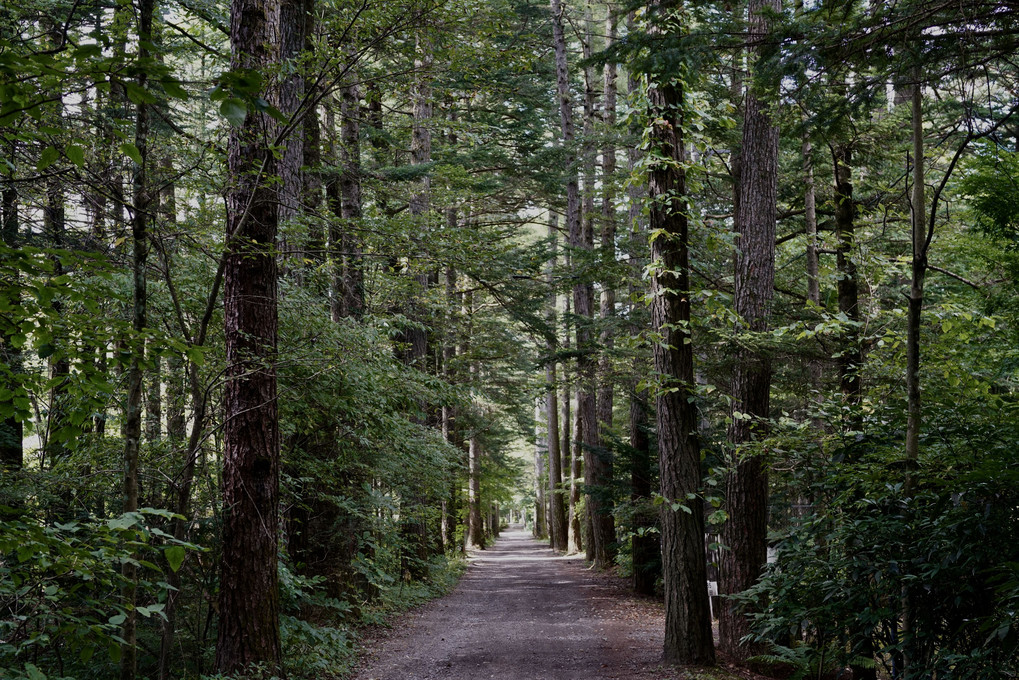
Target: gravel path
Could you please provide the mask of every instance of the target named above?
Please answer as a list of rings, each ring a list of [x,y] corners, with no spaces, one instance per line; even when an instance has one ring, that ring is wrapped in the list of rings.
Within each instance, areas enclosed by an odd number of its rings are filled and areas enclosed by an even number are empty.
[[[454,592],[400,618],[389,635],[367,650],[357,680],[475,680],[492,677],[501,680],[552,680],[669,678],[675,674],[656,666],[661,652],[663,623],[660,604],[630,596],[619,579],[587,570],[579,557],[560,557],[520,529],[508,531],[489,549],[478,553]]]

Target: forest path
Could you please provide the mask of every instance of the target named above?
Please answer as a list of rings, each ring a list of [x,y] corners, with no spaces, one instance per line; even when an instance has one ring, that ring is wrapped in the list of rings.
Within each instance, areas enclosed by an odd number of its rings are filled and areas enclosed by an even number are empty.
[[[673,674],[656,667],[661,654],[663,621],[659,603],[630,596],[619,578],[586,570],[581,556],[561,557],[520,529],[506,531],[491,548],[477,553],[458,586],[450,594],[403,616],[395,625],[393,631],[366,651],[357,680],[474,680],[491,677],[500,680],[552,680],[668,678]]]

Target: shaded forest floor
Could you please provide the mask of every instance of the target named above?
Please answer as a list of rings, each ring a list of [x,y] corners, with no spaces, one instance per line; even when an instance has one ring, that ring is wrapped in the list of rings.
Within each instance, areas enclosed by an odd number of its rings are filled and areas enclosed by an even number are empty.
[[[355,679],[360,680],[474,680],[482,677],[503,680],[578,680],[582,679],[677,680],[688,678],[720,680],[739,677],[718,669],[710,672],[662,667],[659,662],[663,642],[664,610],[660,601],[634,596],[620,577],[587,569],[581,556],[559,556],[518,528],[507,532],[487,550],[476,553],[458,587],[448,595],[402,615],[389,630],[368,638]]]

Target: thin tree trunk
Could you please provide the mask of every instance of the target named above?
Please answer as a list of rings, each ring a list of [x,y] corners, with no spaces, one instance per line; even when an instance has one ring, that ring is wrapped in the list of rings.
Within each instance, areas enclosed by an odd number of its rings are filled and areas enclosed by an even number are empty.
[[[0,466],[4,470],[20,470],[24,462],[23,437],[23,423],[11,414],[0,421]],[[4,246],[11,249],[18,248],[20,244],[19,227],[19,205],[17,188],[12,184],[6,184],[2,191],[2,215],[0,215],[0,237]],[[0,357],[13,378],[22,372],[22,353],[12,345],[11,338],[14,334],[13,328],[1,338]],[[10,296],[9,302],[15,305],[20,305],[19,282],[16,280],[3,282],[16,294]],[[11,397],[6,405],[13,406],[14,391],[10,390]]]
[[[480,480],[480,461],[482,453],[476,425],[472,430],[469,438],[468,459],[468,517],[466,537],[467,548],[485,549],[485,533],[482,514]],[[470,341],[473,324],[472,319],[474,312],[473,291],[466,291],[463,296],[463,313],[467,320],[467,326],[464,339],[465,345]],[[472,359],[469,367],[472,385],[478,378],[479,367],[477,361]]]
[[[661,339],[653,343],[654,372],[665,382],[656,394],[656,404],[661,494],[665,500],[660,521],[666,619],[665,627],[664,660],[669,663],[708,665],[715,663],[707,584],[703,508],[699,495],[702,481],[696,410],[693,400],[693,350],[689,330],[690,318],[689,231],[685,185],[684,94],[682,86],[667,76],[658,84],[654,73],[648,75],[652,82],[647,93],[654,155],[668,160],[651,165],[648,176],[649,230],[657,236],[651,240],[652,278],[652,329]],[[651,8],[666,12],[676,7],[661,5]]]
[[[148,359],[151,366],[146,377],[145,416],[145,440],[150,443],[159,441],[162,434],[162,396],[161,392],[163,379],[162,360],[157,354]]]
[[[848,144],[840,144],[835,147],[834,189],[835,205],[835,230],[837,242],[838,296],[839,309],[851,322],[843,333],[838,363],[840,384],[844,400],[850,411],[847,429],[858,430],[862,422],[858,408],[862,398],[862,385],[860,381],[859,372],[863,359],[857,323],[860,319],[858,274],[856,264],[852,257],[855,237],[855,207],[852,181],[851,150]]]
[[[546,366],[546,395],[547,447],[549,474],[549,518],[551,547],[561,553],[567,551],[568,528],[563,485],[562,457],[560,443],[557,374],[557,363],[555,359],[557,348],[554,337],[556,325],[556,297],[554,283],[554,272],[557,255],[558,218],[554,214],[550,217],[548,232],[551,245],[551,252],[547,270],[547,280],[549,287],[549,293],[547,318],[552,335],[549,339],[546,347],[549,357]]]
[[[340,90],[341,133],[340,138],[340,158],[343,170],[339,180],[341,201],[341,217],[344,225],[340,241],[343,252],[341,257],[343,265],[342,284],[342,307],[344,315],[359,319],[363,317],[365,304],[364,291],[364,270],[362,252],[362,240],[360,236],[360,222],[362,215],[360,131],[360,95],[356,80],[356,73],[352,68],[348,74],[352,80]]]
[[[648,389],[638,389],[638,378],[630,382],[628,393],[630,398],[629,427],[631,454],[630,484],[631,488],[631,500],[638,508],[634,517],[634,534],[631,540],[632,566],[632,585],[636,593],[653,596],[658,578],[661,574],[661,543],[658,533],[651,531],[657,524],[656,514],[651,508],[653,475],[650,439],[648,435],[649,425]],[[646,261],[639,241],[646,238],[646,228],[641,215],[641,207],[646,201],[646,193],[634,182],[627,187],[628,201],[628,224],[631,231],[629,251],[631,266],[629,293],[630,300],[639,300],[643,294],[640,288]],[[634,338],[639,336],[643,326],[639,319],[637,305],[631,302],[629,332]],[[642,376],[649,373],[648,356],[637,355],[633,361],[633,376]],[[627,170],[632,176],[639,159],[639,152],[633,145],[627,148]],[[632,100],[640,86],[635,74],[629,73],[627,81],[628,94]],[[632,11],[627,17],[628,29],[633,30],[634,16]],[[631,129],[632,134],[639,135],[641,130]]]
[[[761,455],[747,455],[745,447],[766,431],[770,408],[771,360],[765,351],[741,349],[734,365],[732,384],[733,406],[728,436],[733,458],[725,483],[728,518],[722,529],[722,542],[728,547],[722,554],[719,590],[727,595],[742,592],[755,583],[766,561],[768,484],[766,467]],[[775,229],[777,213],[778,130],[769,117],[766,106],[759,97],[759,87],[751,86],[746,94],[741,156],[742,170],[737,218],[738,235],[734,285],[735,310],[741,319],[744,332],[761,333],[768,330],[774,283]],[[750,633],[748,618],[727,601],[720,611],[720,646],[731,659],[745,659],[757,653],[755,645],[740,645],[741,639]],[[780,11],[779,0],[751,0],[748,9],[748,50],[752,59],[759,53],[759,43],[769,32],[769,15]]]
[[[322,92],[313,89],[315,80],[310,79],[305,85],[304,97],[309,105],[302,122],[303,132],[302,148],[304,165],[303,180],[303,199],[305,212],[313,217],[308,234],[305,257],[310,266],[318,266],[325,262],[326,235],[322,219],[317,219],[322,206],[322,196],[323,186],[321,173],[322,163],[322,154],[321,123],[318,104],[311,104]],[[316,46],[316,21],[317,17],[316,0],[303,0],[304,23],[303,36],[305,54],[311,54]]]
[[[534,461],[535,487],[535,509],[534,536],[540,540],[545,539],[548,535],[548,524],[545,488],[548,482],[548,476],[545,469],[545,463],[547,452],[547,433],[542,431],[541,424],[543,414],[547,411],[547,404],[541,397],[535,400],[535,438]]]
[[[276,365],[278,315],[276,245],[278,192],[269,180],[277,173],[270,141],[263,132],[275,128],[267,115],[249,111],[242,125],[231,130],[228,155],[227,250],[223,277],[226,338],[226,381],[223,394],[223,526],[216,664],[220,673],[229,674],[261,662],[271,674],[280,667],[279,598],[277,563],[279,511],[279,440]],[[274,68],[279,37],[274,28],[280,20],[279,0],[231,0],[231,68]]]
[[[133,292],[132,335],[129,342],[131,354],[128,381],[124,434],[124,446],[123,509],[124,513],[137,511],[139,506],[139,454],[142,432],[143,384],[143,367],[145,363],[145,342],[143,334],[147,323],[147,284],[146,271],[149,246],[148,224],[150,205],[153,201],[148,175],[149,107],[145,102],[137,104],[134,144],[140,157],[140,163],[135,165],[133,175],[133,205],[131,211],[131,223],[133,258]],[[126,616],[121,632],[122,637],[120,674],[121,680],[134,680],[137,669],[136,628],[137,616],[135,605],[137,582],[137,567],[132,559],[123,563],[122,572],[124,579],[122,603]],[[139,5],[138,30],[139,39],[138,60],[143,63],[149,56],[155,0],[141,0]],[[147,90],[147,70],[140,69],[137,78],[137,85],[141,91]],[[156,377],[157,391],[159,383]]]

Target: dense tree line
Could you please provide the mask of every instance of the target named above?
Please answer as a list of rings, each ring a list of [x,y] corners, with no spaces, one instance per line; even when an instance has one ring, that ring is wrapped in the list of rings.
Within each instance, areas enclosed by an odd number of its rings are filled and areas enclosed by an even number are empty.
[[[0,512],[0,667],[5,677],[197,677],[203,674],[342,676],[356,626],[441,591],[454,580],[464,548],[483,548],[524,504],[536,536],[631,576],[635,591],[666,599],[665,661],[712,666],[716,658],[706,581],[720,584],[718,652],[731,661],[792,666],[805,673],[852,667],[855,677],[1009,677],[1017,669],[1016,362],[1017,14],[1000,3],[655,0],[647,4],[493,1],[202,0],[29,0],[0,9],[0,350]]]

